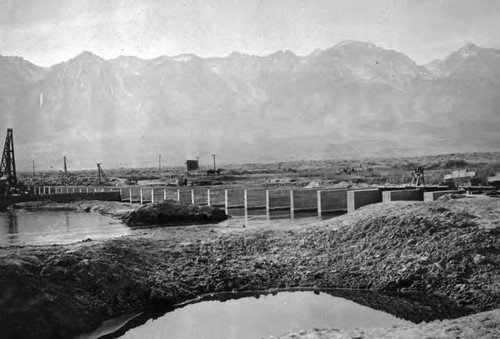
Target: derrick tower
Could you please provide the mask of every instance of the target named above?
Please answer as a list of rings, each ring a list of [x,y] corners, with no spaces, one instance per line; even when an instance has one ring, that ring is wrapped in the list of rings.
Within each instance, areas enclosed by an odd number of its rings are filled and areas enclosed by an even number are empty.
[[[13,129],[9,128],[6,135],[4,147],[2,155],[2,159],[0,165],[0,179],[6,180],[9,189],[17,187],[17,179],[15,161],[14,146],[13,133]]]

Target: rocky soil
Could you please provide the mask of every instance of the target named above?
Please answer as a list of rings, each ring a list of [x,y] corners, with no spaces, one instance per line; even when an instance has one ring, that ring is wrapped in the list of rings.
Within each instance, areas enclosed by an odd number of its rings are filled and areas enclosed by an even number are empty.
[[[305,330],[298,333],[292,333],[279,337],[283,339],[342,339],[365,338],[390,339],[415,339],[430,338],[434,339],[457,338],[465,339],[492,338],[500,338],[500,310],[494,310],[452,320],[440,321],[435,321],[427,324],[425,323],[415,326],[401,326],[390,328],[345,330],[339,329],[319,329]]]
[[[226,291],[242,291],[292,287],[333,287],[387,291],[418,291],[446,296],[476,312],[500,308],[500,217],[500,198],[443,199],[435,202],[394,202],[367,206],[356,212],[313,225],[290,228],[228,229],[217,227],[156,228],[139,235],[128,236],[105,241],[92,241],[68,245],[5,247],[0,250],[0,337],[45,338],[64,338],[93,328],[105,319],[149,307],[162,308],[194,298],[201,294]],[[474,333],[488,337],[500,336],[498,315],[497,311],[462,320],[477,327]],[[285,337],[322,338],[336,338],[337,333],[351,334],[331,329],[306,331]],[[405,329],[398,328],[375,332],[359,332],[358,337],[379,337],[379,332],[391,337],[404,337]],[[433,323],[413,328],[453,328],[453,321],[440,326]],[[440,337],[457,337],[453,329]]]

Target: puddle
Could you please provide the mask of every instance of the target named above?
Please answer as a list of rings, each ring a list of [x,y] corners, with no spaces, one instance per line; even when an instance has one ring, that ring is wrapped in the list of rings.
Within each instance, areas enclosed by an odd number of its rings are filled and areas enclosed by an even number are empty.
[[[409,295],[384,294],[367,291],[337,290],[287,290],[272,293],[268,292],[227,293],[215,294],[196,300],[187,302],[165,313],[153,315],[144,314],[135,318],[119,330],[104,336],[99,336],[107,329],[101,328],[91,334],[79,338],[179,338],[187,339],[202,338],[208,339],[214,338],[255,338],[277,336],[290,332],[297,332],[304,329],[319,328],[340,328],[344,329],[388,327],[411,324],[438,319],[452,318],[470,314],[470,310],[459,308],[448,300],[438,300],[422,295],[415,296]]]

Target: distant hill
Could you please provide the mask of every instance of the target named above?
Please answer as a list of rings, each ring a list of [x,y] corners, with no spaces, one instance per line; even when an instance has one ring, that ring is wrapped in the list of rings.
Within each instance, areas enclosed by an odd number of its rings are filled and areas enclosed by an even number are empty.
[[[499,150],[500,141],[500,51],[467,44],[443,60],[437,60],[427,65],[418,65],[406,55],[365,42],[347,41],[325,50],[303,57],[288,51],[280,51],[268,56],[257,56],[235,53],[223,58],[200,58],[195,55],[163,56],[149,61],[127,55],[107,61],[87,51],[66,62],[46,68],[38,67],[18,57],[0,57],[0,128],[13,127],[18,167],[30,168],[32,158],[43,168],[62,168],[62,156],[67,155],[69,167],[92,168],[98,160],[106,167],[129,166],[155,166],[157,157],[161,152],[164,165],[177,165],[198,155],[209,164],[209,154],[217,153],[220,160],[227,163],[378,156],[391,156],[457,152]]]

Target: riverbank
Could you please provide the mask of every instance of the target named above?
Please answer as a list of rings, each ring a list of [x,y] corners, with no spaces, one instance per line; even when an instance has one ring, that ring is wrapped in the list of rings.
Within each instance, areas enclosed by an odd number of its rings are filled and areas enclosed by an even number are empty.
[[[94,328],[103,320],[149,307],[165,307],[208,293],[294,287],[329,287],[393,291],[418,291],[443,295],[478,312],[500,308],[500,218],[500,199],[481,197],[427,202],[398,202],[370,205],[354,213],[307,226],[286,229],[274,227],[256,229],[207,227],[145,230],[142,234],[101,241],[89,241],[69,245],[6,247],[0,249],[0,318],[2,337],[45,338],[68,337]]]

